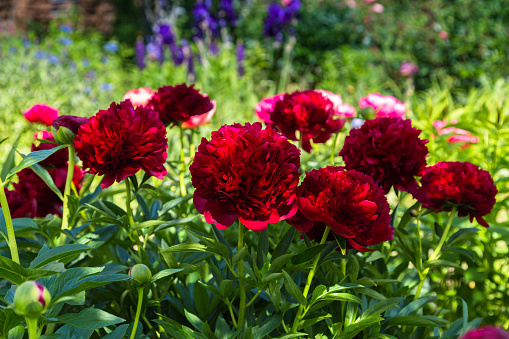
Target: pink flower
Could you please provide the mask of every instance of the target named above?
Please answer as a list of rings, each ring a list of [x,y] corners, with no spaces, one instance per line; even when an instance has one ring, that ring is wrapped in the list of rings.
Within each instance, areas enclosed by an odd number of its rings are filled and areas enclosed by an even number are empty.
[[[346,103],[342,103],[344,104],[339,105],[338,109],[337,109],[335,114],[341,117],[346,118],[353,118],[356,116],[356,112],[355,108],[350,105]]]
[[[489,326],[490,327],[485,327],[471,330],[464,334],[460,339],[509,339],[509,332],[506,331],[500,328]]]
[[[360,108],[371,107],[376,111],[376,117],[381,118],[398,118],[405,119],[406,106],[402,103],[396,98],[392,96],[383,96],[379,93],[371,93],[366,97],[362,97],[359,102]]]
[[[341,95],[333,93],[329,91],[320,89],[321,90],[315,90],[320,93],[325,97],[329,99],[333,104],[333,108],[335,112],[335,115],[345,118],[352,118],[356,116],[356,112],[354,108],[349,104],[343,103]]]
[[[211,110],[210,111],[200,115],[194,116],[193,116],[188,120],[182,123],[182,127],[186,129],[192,129],[196,128],[201,125],[203,125],[207,123],[211,120],[215,113],[216,109],[216,102],[217,101],[213,100],[211,102],[213,106]]]
[[[479,137],[476,137],[464,135],[454,135],[450,137],[446,140],[450,143],[462,143],[460,142],[469,143],[478,143],[479,139]]]
[[[365,3],[372,3],[378,1],[376,0],[364,0]]]
[[[136,107],[140,106],[144,107],[146,106],[155,92],[153,89],[146,87],[136,89],[132,89],[127,92],[122,99],[122,101],[129,99],[135,108]]]
[[[445,31],[443,30],[439,32],[438,35],[441,40],[447,40],[449,38],[449,34]]]
[[[411,62],[405,61],[400,65],[400,67],[399,72],[401,76],[411,77],[413,78],[419,71],[419,67],[415,64]]]
[[[437,120],[433,122],[433,126],[437,129],[437,134],[439,135],[454,134],[446,140],[450,143],[465,143],[461,148],[467,148],[469,143],[479,143],[479,137],[471,136],[472,133],[469,131],[454,127],[455,126],[444,127],[448,124],[447,120],[439,121],[441,120]],[[450,122],[452,125],[457,124],[457,119]]]
[[[58,109],[42,103],[43,104],[35,104],[29,109],[23,112],[24,116],[28,121],[33,123],[38,122],[51,127],[53,120],[57,118],[59,115]]]
[[[270,115],[274,110],[275,105],[278,101],[282,100],[285,94],[286,93],[282,93],[273,96],[267,97],[261,100],[255,107],[255,112],[259,119],[263,122],[268,123],[273,123],[270,119]]]
[[[370,7],[370,11],[374,13],[383,13],[384,11],[384,6],[382,4],[376,3]]]

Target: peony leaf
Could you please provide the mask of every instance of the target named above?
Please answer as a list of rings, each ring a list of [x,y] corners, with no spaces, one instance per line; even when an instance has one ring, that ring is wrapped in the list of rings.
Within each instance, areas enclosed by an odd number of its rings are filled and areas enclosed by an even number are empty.
[[[425,262],[423,266],[426,267],[454,267],[454,268],[462,270],[462,267],[457,264],[450,261],[442,260],[431,260],[433,261],[429,261]]]
[[[14,163],[16,151],[16,147],[22,134],[20,133],[15,141],[4,162],[3,161],[3,166],[0,175],[1,180],[4,181],[7,176],[9,172],[15,165]]]
[[[55,183],[48,171],[41,166],[37,164],[35,164],[31,166],[31,168],[46,184],[63,202],[64,198],[62,194],[62,193],[55,184]]]
[[[271,262],[272,262],[280,256],[286,253],[288,250],[291,244],[296,231],[296,229],[292,226],[291,226],[288,231],[284,234],[282,238],[281,238],[274,251],[271,258]]]
[[[412,315],[408,316],[398,316],[390,319],[388,326],[389,327],[401,325],[413,326],[436,327],[443,327],[450,323],[449,322],[441,318],[435,316],[425,315]]]
[[[71,313],[62,315],[57,318],[58,322],[64,323],[80,329],[87,329],[91,330],[101,328],[108,326],[117,324],[126,321],[123,319],[115,316],[109,313],[99,309],[93,308],[86,308],[78,313]]]
[[[57,261],[59,260],[65,263],[71,260],[77,256],[82,252],[86,251],[90,249],[90,247],[82,244],[69,244],[65,245],[62,245],[44,252],[40,251],[38,255],[30,264],[29,268],[34,269],[39,268],[53,261]]]
[[[290,275],[283,270],[284,282],[287,292],[298,301],[301,305],[306,306],[307,304],[307,300],[304,296],[299,288],[293,280]]]
[[[50,149],[37,151],[32,152],[25,156],[21,162],[9,172],[5,180],[8,181],[17,173],[22,170],[40,162],[46,159],[53,154],[62,149],[68,147],[68,145],[60,145],[62,146],[55,147]]]
[[[418,310],[422,309],[425,305],[436,300],[436,297],[425,297],[417,300],[413,301],[403,308],[401,310],[398,314],[398,317],[409,316],[415,314]]]
[[[384,320],[385,319],[379,316],[369,316],[371,317],[364,318],[360,318],[354,323],[345,328],[344,332],[337,338],[346,339],[351,339],[353,338],[359,333],[366,328],[372,325],[380,322]]]
[[[160,271],[153,276],[150,280],[150,282],[154,282],[160,279],[174,274],[179,272],[183,270],[184,269],[165,269],[161,271]]]
[[[18,285],[28,280],[32,280],[36,279],[40,277],[53,275],[58,273],[55,271],[50,270],[34,269],[27,269],[8,258],[0,255],[0,276],[5,279],[17,285]]]
[[[326,249],[331,245],[328,244],[320,244],[322,245],[317,245],[306,249],[296,255],[292,257],[291,261],[293,265],[298,265],[302,263],[307,262],[313,259],[318,255],[319,255]]]
[[[380,315],[388,309],[401,303],[401,302],[406,299],[402,297],[395,297],[391,298],[388,298],[384,300],[380,301],[377,302],[370,307],[365,311],[362,313],[361,318],[365,318],[374,315]]]
[[[479,229],[474,227],[475,228],[467,228],[461,229],[455,233],[451,235],[446,243],[445,247],[446,247],[453,244],[455,242],[459,240],[459,238],[463,236],[464,235],[471,233],[476,233],[480,230]]]

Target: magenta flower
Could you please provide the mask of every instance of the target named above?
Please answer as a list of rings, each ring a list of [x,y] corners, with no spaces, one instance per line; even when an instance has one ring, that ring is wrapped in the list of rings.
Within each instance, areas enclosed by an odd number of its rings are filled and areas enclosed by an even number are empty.
[[[509,332],[506,331],[500,328],[493,327],[489,326],[490,327],[485,327],[471,330],[464,334],[460,339],[509,339]]]
[[[379,93],[371,93],[366,97],[362,97],[359,102],[360,108],[371,107],[376,111],[376,117],[381,118],[398,118],[405,119],[406,106],[396,98],[392,96],[383,96]]]

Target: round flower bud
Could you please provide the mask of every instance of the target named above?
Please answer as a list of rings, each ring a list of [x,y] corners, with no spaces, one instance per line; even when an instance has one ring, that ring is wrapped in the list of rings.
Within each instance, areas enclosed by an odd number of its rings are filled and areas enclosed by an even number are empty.
[[[410,211],[410,215],[413,217],[417,217],[421,214],[420,213],[418,209],[411,209]]]
[[[150,270],[146,265],[142,264],[137,264],[133,266],[132,266],[129,273],[140,285],[143,285],[150,281],[151,277],[152,279],[152,274]]]
[[[14,297],[14,309],[17,314],[31,318],[36,318],[47,311],[48,306],[51,300],[51,296],[48,290],[44,286],[37,282],[33,281],[28,281],[21,284],[16,290]]]
[[[424,306],[423,313],[426,315],[434,315],[436,313],[437,309],[437,305],[435,303],[431,302],[429,303],[428,303]]]
[[[58,143],[63,144],[72,144],[73,142],[74,136],[78,133],[79,127],[83,124],[88,122],[88,118],[78,117],[69,115],[65,115],[57,118],[52,122],[52,128],[53,136]]]

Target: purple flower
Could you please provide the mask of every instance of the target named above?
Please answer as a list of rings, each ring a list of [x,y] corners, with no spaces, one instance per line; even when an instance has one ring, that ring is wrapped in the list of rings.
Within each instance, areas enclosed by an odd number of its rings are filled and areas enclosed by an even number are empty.
[[[245,57],[245,51],[243,41],[242,43],[241,41],[237,43],[236,51],[237,65],[237,69],[239,76],[241,76],[242,77],[245,73],[244,61]]]
[[[29,40],[25,40],[23,41],[23,45],[25,48],[29,48],[31,44]]]
[[[227,27],[225,26],[233,27],[236,25],[237,21],[237,15],[233,7],[233,0],[221,0],[219,7],[219,18],[220,16],[219,25],[222,27]]]
[[[37,51],[34,55],[35,58],[41,60],[39,59],[43,59],[46,55],[47,54],[41,51]]]
[[[284,7],[278,3],[274,3],[268,6],[267,10],[268,14],[265,20],[264,27],[264,35],[268,37],[275,37],[277,41],[282,41],[282,34],[284,30],[286,30],[292,21],[297,16],[300,9],[301,4],[299,0],[289,0],[291,1],[286,1]]]
[[[111,42],[107,42],[103,47],[105,51],[114,53],[119,51],[119,46],[118,42],[114,41],[109,41]]]
[[[220,50],[219,51],[219,47],[215,42],[211,41],[209,48],[210,46],[210,53],[215,56],[219,54]]]
[[[169,24],[162,24],[158,26],[157,33],[161,35],[163,43],[168,45],[170,46],[176,42],[175,36]]]
[[[177,66],[183,63],[184,57],[183,52],[181,46],[180,48],[177,44],[172,44],[170,47],[170,51],[173,62]]]
[[[145,46],[143,40],[143,38],[139,37],[136,42],[135,45],[135,52],[137,65],[140,69],[144,69],[145,67]]]
[[[72,33],[73,31],[73,27],[70,25],[61,25],[60,27],[60,31],[64,33]]]
[[[155,41],[149,42],[146,47],[146,51],[149,58],[150,59],[159,61],[159,63],[162,63],[164,56],[161,42],[157,40]]]
[[[109,83],[101,83],[99,88],[104,91],[112,91],[113,89],[113,85]]]
[[[218,35],[218,24],[216,19],[212,16],[210,12],[211,8],[211,2],[207,1],[205,2],[200,0],[196,2],[196,3],[193,9],[193,14],[194,20],[197,30],[196,36],[203,38],[205,35],[205,31],[208,30],[214,35]]]

